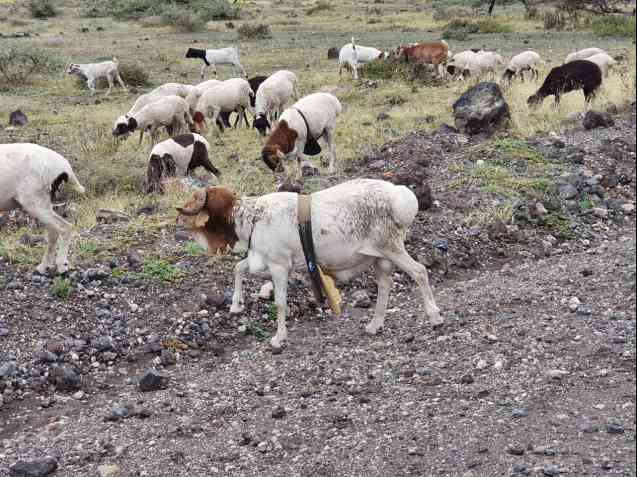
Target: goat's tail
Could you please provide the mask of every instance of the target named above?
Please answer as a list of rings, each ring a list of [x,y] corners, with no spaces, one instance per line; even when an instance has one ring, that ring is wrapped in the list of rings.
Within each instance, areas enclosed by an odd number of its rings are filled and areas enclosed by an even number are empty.
[[[355,38],[353,36],[351,40],[352,45],[352,49],[355,50],[356,50]]]

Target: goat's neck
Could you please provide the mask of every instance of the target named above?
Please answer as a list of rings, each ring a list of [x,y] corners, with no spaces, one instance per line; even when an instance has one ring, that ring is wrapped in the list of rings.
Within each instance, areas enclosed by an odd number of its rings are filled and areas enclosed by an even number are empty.
[[[240,241],[245,242],[249,242],[256,222],[259,218],[261,214],[259,208],[256,206],[257,198],[241,198],[233,210],[233,218],[235,226],[235,232]]]

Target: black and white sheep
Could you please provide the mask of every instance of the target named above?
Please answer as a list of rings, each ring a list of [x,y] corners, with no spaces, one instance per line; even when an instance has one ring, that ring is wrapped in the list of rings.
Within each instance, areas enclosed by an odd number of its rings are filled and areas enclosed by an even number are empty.
[[[536,67],[536,65],[545,63],[537,52],[529,50],[514,56],[510,61],[503,75],[503,81],[510,82],[515,77],[519,75],[523,81],[524,79],[524,72],[530,71],[532,79],[539,79],[539,72]]]
[[[164,193],[164,187],[162,181],[168,177],[184,177],[191,174],[197,167],[202,167],[215,176],[220,176],[220,171],[210,163],[209,157],[210,145],[206,139],[196,133],[188,133],[174,137],[156,144],[151,151],[147,171],[146,189],[148,193],[155,192]]]
[[[85,189],[78,181],[68,161],[61,155],[51,150],[35,144],[18,143],[0,145],[0,212],[21,208],[39,221],[46,227],[48,236],[48,246],[41,263],[36,268],[41,275],[56,269],[58,273],[65,273],[69,269],[68,254],[73,232],[73,226],[54,212],[52,204],[58,190],[64,182],[69,182],[79,193],[84,193]]]
[[[255,106],[255,119],[252,126],[259,131],[262,136],[266,136],[267,130],[271,128],[270,124],[280,116],[288,102],[291,98],[298,99],[297,82],[297,77],[293,72],[286,70],[282,70],[274,73],[261,84],[256,93]]]
[[[244,78],[247,78],[247,74],[239,60],[239,53],[237,48],[231,47],[226,48],[218,49],[201,49],[189,48],[184,56],[187,58],[196,58],[201,59],[204,63],[201,69],[201,78],[206,80],[208,68],[212,66],[215,77],[217,76],[217,72],[216,65],[233,65],[235,75],[239,75]]]
[[[602,73],[599,67],[595,64],[589,61],[583,60],[576,60],[557,67],[553,68],[546,78],[542,86],[535,94],[528,98],[528,104],[534,107],[540,105],[546,97],[553,95],[555,98],[555,107],[559,106],[562,94],[582,89],[585,96],[587,106],[589,106],[595,95],[602,83]]]

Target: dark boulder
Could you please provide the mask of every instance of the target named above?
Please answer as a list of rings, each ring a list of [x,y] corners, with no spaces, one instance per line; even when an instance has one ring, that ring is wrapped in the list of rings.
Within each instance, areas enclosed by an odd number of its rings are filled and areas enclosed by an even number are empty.
[[[499,86],[491,82],[482,82],[466,91],[453,106],[454,115],[456,128],[462,132],[473,135],[483,133],[488,133],[492,132],[496,129],[507,126],[511,118],[510,109]]]
[[[18,110],[11,112],[9,118],[9,124],[12,126],[24,126],[28,124],[28,119],[26,115],[20,110],[18,108]]]
[[[604,112],[588,111],[585,116],[583,121],[583,125],[586,130],[590,130],[598,128],[608,128],[614,126],[615,123],[613,119],[610,114]]]
[[[46,457],[46,458],[30,461],[19,461],[9,469],[9,477],[43,477],[51,475],[58,469],[58,463],[56,459],[52,457]]]

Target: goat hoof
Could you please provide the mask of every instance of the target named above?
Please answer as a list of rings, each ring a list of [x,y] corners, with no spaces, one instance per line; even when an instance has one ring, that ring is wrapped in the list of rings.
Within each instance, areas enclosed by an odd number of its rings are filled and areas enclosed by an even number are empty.
[[[382,328],[382,326],[378,326],[373,324],[368,324],[365,328],[366,333],[371,336],[376,336]]]
[[[271,339],[270,343],[273,350],[277,349],[281,349],[286,340],[286,338],[280,338],[276,335],[275,337]]]
[[[233,305],[230,310],[230,313],[234,315],[238,315],[243,313],[245,308],[242,306],[235,306]]]
[[[52,268],[47,265],[43,264],[41,264],[36,267],[36,273],[43,276],[47,276],[51,274]]]

